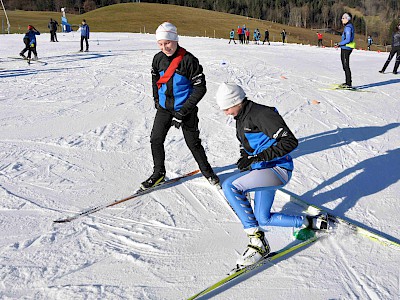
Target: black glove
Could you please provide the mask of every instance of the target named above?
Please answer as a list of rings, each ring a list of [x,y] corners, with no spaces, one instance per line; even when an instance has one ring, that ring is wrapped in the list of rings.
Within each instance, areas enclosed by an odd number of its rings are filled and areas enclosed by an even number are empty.
[[[245,171],[250,170],[251,167],[250,167],[252,163],[257,161],[257,156],[252,156],[247,154],[241,157],[240,158],[237,162],[236,165],[237,163],[238,168],[241,172]]]
[[[260,152],[259,154],[255,155],[250,155],[243,149],[240,150],[241,156],[237,163],[238,168],[241,172],[246,171],[251,169],[251,164],[257,162],[266,161],[268,160],[266,152]]]
[[[182,123],[184,116],[178,112],[177,111],[172,119],[171,127],[172,126],[173,126],[178,129],[182,126]]]

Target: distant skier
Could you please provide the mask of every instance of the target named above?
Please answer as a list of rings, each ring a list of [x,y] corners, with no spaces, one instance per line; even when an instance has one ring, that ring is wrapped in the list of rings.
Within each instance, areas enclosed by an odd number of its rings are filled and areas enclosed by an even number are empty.
[[[235,45],[236,43],[236,42],[234,38],[235,34],[235,32],[233,28],[230,32],[230,39],[228,43],[229,45],[231,41],[233,41]]]
[[[258,28],[254,30],[253,37],[254,43],[258,45],[259,43],[260,37],[260,33],[258,29]]]
[[[25,35],[23,39],[25,46],[25,48],[20,52],[20,56],[24,58],[25,59],[31,60],[31,54],[32,52],[34,54],[34,58],[32,60],[38,60],[38,57],[36,47],[37,46],[36,35],[40,35],[40,32],[33,27],[32,25],[28,25],[28,30]],[[24,55],[27,50],[28,52],[28,58]]]
[[[323,37],[322,33],[317,32],[317,37],[318,41],[317,45],[318,47],[322,47],[323,45]]]
[[[56,33],[58,24],[59,23],[51,18],[49,24],[48,22],[48,27],[50,30],[50,42],[56,42],[57,40]]]
[[[83,52],[83,44],[84,40],[86,44],[86,48],[85,52],[88,52],[89,50],[89,44],[88,42],[90,33],[90,29],[84,18],[82,21],[82,24],[80,28],[81,35],[80,48],[80,52]]]
[[[239,26],[238,25],[237,32],[240,44],[243,44],[244,42],[244,38],[243,29]]]
[[[341,41],[338,45],[341,49],[341,60],[343,69],[345,72],[345,78],[346,82],[340,85],[341,88],[352,88],[352,79],[349,60],[350,59],[350,55],[355,47],[356,46],[354,40],[355,35],[354,31],[354,27],[351,21],[352,17],[350,13],[344,13],[341,19],[343,25],[345,26],[342,35]]]
[[[250,38],[250,31],[249,29],[244,27],[245,36],[246,42],[246,44],[249,44]]]
[[[267,28],[265,31],[265,36],[263,41],[263,45],[265,42],[268,42],[268,45],[270,45],[269,38],[269,32]]]
[[[400,63],[400,23],[396,26],[396,31],[393,33],[392,40],[391,50],[389,56],[382,69],[378,72],[383,73],[384,73],[390,62],[396,53],[396,59],[393,71],[393,74],[398,74],[398,70]]]
[[[141,189],[144,190],[156,185],[165,180],[166,169],[165,166],[165,156],[164,141],[169,130],[172,126],[178,129],[182,129],[183,135],[186,143],[197,163],[204,177],[206,177],[210,184],[215,185],[219,185],[219,178],[214,172],[208,161],[206,154],[199,137],[200,132],[198,126],[199,121],[197,104],[204,96],[206,92],[206,82],[202,67],[199,63],[198,59],[189,52],[179,46],[177,28],[172,24],[168,22],[164,22],[157,28],[156,33],[157,43],[161,51],[154,56],[152,64],[152,80],[153,96],[156,109],[156,113],[151,133],[150,140],[154,166],[152,175],[141,184]]]
[[[271,209],[274,199],[276,190],[287,184],[292,176],[293,166],[292,158],[289,154],[297,147],[298,141],[274,107],[270,107],[256,103],[247,99],[245,93],[241,87],[234,83],[222,83],[219,87],[216,94],[216,100],[219,107],[227,115],[233,116],[236,121],[236,135],[241,144],[240,154],[241,156],[237,163],[237,167],[241,172],[226,179],[222,184],[222,188],[227,199],[242,223],[245,232],[250,240],[248,247],[237,261],[239,267],[255,263],[270,252],[269,242],[265,239],[264,231],[270,226],[322,229],[327,227],[327,223],[320,217],[291,216],[280,213],[271,213]],[[255,191],[254,206],[253,210],[246,193]]]
[[[284,28],[281,33],[282,41],[283,44],[285,44],[286,38],[286,32]]]
[[[367,43],[368,47],[367,47],[370,52],[371,49],[371,45],[373,44],[373,40],[371,36],[369,35],[367,39]]]

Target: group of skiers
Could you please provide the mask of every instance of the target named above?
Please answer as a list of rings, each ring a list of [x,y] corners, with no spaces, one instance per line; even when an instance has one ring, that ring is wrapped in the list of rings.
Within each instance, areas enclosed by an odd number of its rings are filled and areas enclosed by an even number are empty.
[[[250,42],[250,30],[245,26],[247,25],[243,25],[243,27],[238,26],[236,32],[238,36],[239,42],[241,44],[249,44]],[[253,33],[253,40],[254,44],[258,44],[257,45],[261,43],[262,37],[260,30],[256,28]],[[262,44],[267,43],[270,45],[270,36],[269,31],[267,28],[264,32],[264,38]],[[233,41],[235,45],[236,44],[235,37],[235,31],[236,30],[232,29],[229,34],[229,40],[228,44],[229,44]],[[283,43],[285,42],[286,34],[286,33],[283,29],[282,38]]]
[[[25,46],[23,50],[18,54],[23,58],[29,60],[38,60],[37,49],[36,50],[37,45],[37,41],[36,36],[41,34],[33,25],[28,25],[28,29],[23,38],[23,41]],[[80,43],[80,52],[84,52],[83,43],[85,42],[86,47],[85,52],[89,51],[89,46],[88,39],[89,41],[90,29],[84,18],[80,27],[81,38]],[[56,21],[51,18],[49,24],[48,22],[48,27],[50,31],[50,42],[58,42],[57,35],[56,33],[59,25],[57,21]],[[28,54],[26,57],[25,54],[28,50]],[[35,55],[32,59],[32,52]]]

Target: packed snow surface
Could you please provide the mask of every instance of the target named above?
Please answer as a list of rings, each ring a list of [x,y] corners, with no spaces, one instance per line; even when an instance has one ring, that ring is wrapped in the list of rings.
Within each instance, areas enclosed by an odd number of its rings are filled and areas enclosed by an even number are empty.
[[[91,33],[90,52],[78,53],[80,36],[76,33],[58,34],[59,43],[51,43],[48,33],[37,36],[39,61],[31,64],[17,57],[23,46],[22,35],[0,35],[0,299],[185,299],[225,276],[249,242],[238,220],[225,202],[223,196],[199,174],[177,184],[65,224],[58,224],[53,221],[97,205],[105,204],[132,194],[153,171],[149,138],[155,113],[152,95],[150,68],[153,56],[159,51],[153,34]],[[345,82],[338,49],[274,42],[269,45],[233,45],[226,40],[197,37],[180,37],[180,44],[197,57],[204,68],[208,92],[199,104],[201,138],[211,164],[223,181],[234,172],[239,153],[234,126],[218,108],[214,98],[218,85],[224,81],[234,81],[243,87],[249,99],[277,108],[299,140],[299,146],[293,153],[295,168],[292,180],[285,188],[303,199],[382,234],[398,242],[400,238],[399,173],[400,159],[400,75],[391,74],[394,60],[385,74],[378,73],[389,54],[355,50],[350,59],[354,86],[361,88],[359,92],[330,90],[330,85]],[[265,266],[258,272],[233,283],[213,294],[216,299],[400,299],[400,252],[344,230],[320,240],[294,254]],[[184,141],[182,131],[171,128],[165,143],[167,176],[171,178],[195,170],[197,166]],[[293,242],[292,229],[271,227],[267,234],[273,252]],[[300,208],[277,196],[273,210],[295,214],[302,213]]]

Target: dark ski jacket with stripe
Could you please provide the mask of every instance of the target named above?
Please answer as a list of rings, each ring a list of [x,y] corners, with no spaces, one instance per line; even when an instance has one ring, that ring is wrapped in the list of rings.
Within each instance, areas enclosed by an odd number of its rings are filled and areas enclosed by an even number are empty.
[[[180,47],[178,47],[174,55],[169,57],[161,51],[154,56],[152,64],[152,84],[154,101],[158,103],[161,107],[173,113],[178,111],[183,117],[193,110],[206,93],[206,82],[202,67],[199,63],[198,59],[189,52],[186,52],[174,74],[167,83],[163,84],[159,90],[156,84],[160,77],[164,74],[171,62],[176,56]]]
[[[242,108],[239,113],[235,118],[236,122],[237,137],[245,151],[250,155],[256,155],[262,152],[267,157],[265,161],[256,162],[251,165],[252,169],[260,169],[271,168],[275,166],[279,166],[288,170],[293,170],[293,162],[289,153],[297,147],[298,141],[288,127],[283,119],[279,114],[276,108],[259,104],[249,100],[245,99],[242,104]]]

